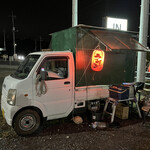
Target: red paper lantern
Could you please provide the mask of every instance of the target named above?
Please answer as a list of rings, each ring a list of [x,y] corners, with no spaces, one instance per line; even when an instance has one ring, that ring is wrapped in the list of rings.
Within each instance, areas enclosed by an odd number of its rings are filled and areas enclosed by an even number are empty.
[[[103,68],[105,54],[104,51],[100,50],[94,50],[92,56],[91,69],[94,71],[101,71]]]

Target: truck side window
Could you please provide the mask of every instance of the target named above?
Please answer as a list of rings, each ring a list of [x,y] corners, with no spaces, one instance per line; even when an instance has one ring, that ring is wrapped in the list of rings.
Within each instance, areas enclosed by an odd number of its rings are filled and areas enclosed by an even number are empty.
[[[68,76],[68,58],[66,57],[48,57],[50,58],[46,58],[44,61],[44,62],[40,68],[44,68],[47,73],[48,76],[46,80],[62,79],[67,78]]]

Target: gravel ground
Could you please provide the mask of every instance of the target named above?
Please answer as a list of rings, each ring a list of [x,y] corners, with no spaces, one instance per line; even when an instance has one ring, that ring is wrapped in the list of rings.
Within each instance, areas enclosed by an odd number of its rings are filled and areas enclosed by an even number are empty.
[[[45,123],[43,128],[37,133],[31,136],[24,137],[16,135],[12,128],[7,126],[4,120],[0,117],[2,121],[0,124],[0,149],[3,150],[7,149],[10,150],[18,150],[22,149],[24,150],[28,149],[33,150],[85,150],[139,150],[150,150],[150,128],[142,126],[141,122],[134,120],[130,120],[122,121],[121,127],[117,128],[110,128],[110,127],[103,129],[97,128],[93,130],[85,120],[83,124],[77,125],[70,121],[59,120],[55,121],[49,121]]]
[[[3,118],[0,112],[0,150],[21,150],[19,149],[28,150],[26,149],[35,150],[91,150],[146,150],[150,150],[150,126],[146,126],[146,127],[142,125],[142,120],[138,118],[137,114],[133,115],[129,114],[129,119],[125,120],[122,120],[115,118],[115,122],[112,127],[108,124],[106,128],[103,129],[99,128],[93,129],[85,117],[83,124],[77,125],[69,118],[51,121],[46,122],[40,130],[39,132],[33,135],[29,136],[22,137],[17,135],[12,128],[8,126]],[[2,79],[5,75],[10,73],[10,71],[0,71],[0,81],[4,81]],[[107,122],[109,123],[109,118],[107,118]]]

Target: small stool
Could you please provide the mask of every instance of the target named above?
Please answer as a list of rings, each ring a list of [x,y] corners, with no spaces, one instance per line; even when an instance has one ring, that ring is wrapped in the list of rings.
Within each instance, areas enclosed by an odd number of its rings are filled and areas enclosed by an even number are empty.
[[[143,116],[143,124],[145,124],[146,120],[146,116],[148,116],[150,112],[150,106],[142,106]]]
[[[147,123],[146,122],[146,117],[149,115],[150,111],[150,99],[149,101],[150,93],[150,89],[148,88],[144,88],[143,91],[145,94],[145,102],[148,102],[144,104],[146,105],[142,106],[141,110],[142,108],[143,114],[143,124]]]
[[[110,116],[111,114],[111,123],[113,123],[115,114],[116,106],[118,102],[118,100],[113,98],[108,97],[106,100],[106,101],[103,112],[102,119],[103,121],[105,113],[109,114]],[[107,108],[109,103],[112,103],[112,113],[107,112]]]
[[[139,107],[138,102],[135,97],[133,98],[126,99],[124,100],[120,100],[109,97],[106,99],[106,101],[103,112],[102,119],[104,119],[105,112],[106,113],[110,115],[111,115],[111,123],[113,123],[116,109],[116,107],[119,102],[128,101],[134,101],[136,104],[137,110],[140,118],[142,118],[142,117]],[[107,112],[107,108],[109,103],[112,103],[112,112],[110,113],[111,112]]]

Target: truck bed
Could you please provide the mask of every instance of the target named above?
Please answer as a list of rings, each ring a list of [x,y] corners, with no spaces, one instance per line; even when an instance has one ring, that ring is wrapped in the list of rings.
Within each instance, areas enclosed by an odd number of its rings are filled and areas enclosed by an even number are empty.
[[[100,99],[105,98],[109,96],[109,90],[108,92],[109,86],[107,85],[96,85],[94,86],[88,86],[76,87],[75,90],[75,102],[77,102],[77,103],[86,101]]]

